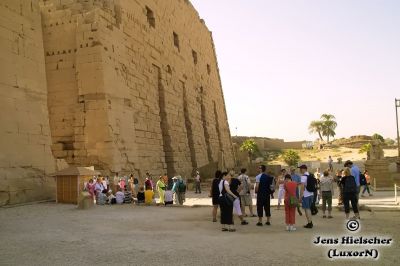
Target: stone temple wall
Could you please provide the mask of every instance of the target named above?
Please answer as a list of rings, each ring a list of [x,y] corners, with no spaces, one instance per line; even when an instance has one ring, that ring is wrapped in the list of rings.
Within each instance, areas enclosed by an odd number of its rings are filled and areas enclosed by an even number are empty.
[[[209,175],[218,166],[233,167],[233,154],[227,118],[214,47],[211,33],[190,3],[183,0],[108,0],[49,0],[42,2],[42,22],[47,74],[49,112],[54,156],[71,164],[90,165],[112,172],[127,172],[134,171],[142,177],[147,170],[156,175],[165,172],[169,175],[179,174],[189,176],[196,167]]]
[[[212,35],[188,0],[1,0],[0,5],[0,126],[0,205],[54,198],[54,180],[47,175],[57,169],[56,164],[63,162],[80,166],[94,166],[105,174],[115,172],[126,174],[133,172],[141,177],[148,171],[154,175],[166,173],[170,176],[177,174],[188,177],[198,168],[204,177],[211,177],[217,167],[234,167],[233,153],[223,95]]]
[[[16,204],[28,201],[36,201],[54,198],[54,179],[47,174],[54,172],[55,163],[51,151],[51,142],[47,102],[47,91],[40,11],[38,1],[22,0],[0,0],[0,7],[0,205],[11,204]]]

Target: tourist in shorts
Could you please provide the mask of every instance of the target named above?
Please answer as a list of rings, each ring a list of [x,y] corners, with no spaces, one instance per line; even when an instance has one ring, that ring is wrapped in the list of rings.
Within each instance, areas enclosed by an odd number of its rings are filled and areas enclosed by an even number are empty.
[[[238,179],[234,177],[234,175],[233,171],[230,172],[231,178],[230,185],[230,189],[235,196],[237,196],[233,203],[233,207],[234,211],[238,216],[241,221],[241,225],[246,225],[249,223],[245,220],[244,220],[241,209],[240,198],[239,191],[241,191],[242,190],[241,183]]]
[[[219,199],[220,193],[219,188],[219,184],[222,178],[222,173],[219,169],[215,172],[215,176],[212,182],[209,196],[212,198],[212,206],[213,204],[212,212],[213,222],[217,222],[217,212],[219,204]]]
[[[303,227],[308,228],[313,228],[311,209],[313,201],[314,196],[314,192],[312,192],[308,191],[306,187],[307,185],[307,179],[309,175],[309,173],[307,170],[307,166],[302,164],[299,168],[302,175],[301,176],[301,181],[302,183],[300,193],[300,198],[302,203],[302,207],[304,210],[307,221],[307,224]]]
[[[245,168],[241,169],[241,175],[239,175],[238,179],[241,183],[242,185],[242,189],[239,193],[240,195],[241,209],[244,217],[247,217],[245,209],[246,206],[250,207],[249,208],[251,218],[252,217],[256,217],[256,216],[253,212],[253,205],[251,193],[251,182],[249,177],[245,174],[247,170]]]

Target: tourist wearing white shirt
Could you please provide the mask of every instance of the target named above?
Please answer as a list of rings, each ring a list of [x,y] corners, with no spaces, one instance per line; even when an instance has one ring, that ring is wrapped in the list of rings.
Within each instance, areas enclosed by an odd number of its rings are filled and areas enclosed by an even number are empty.
[[[313,202],[314,193],[307,190],[306,185],[307,187],[307,181],[309,174],[307,170],[307,166],[302,164],[299,168],[302,175],[301,178],[301,186],[300,197],[302,201],[302,206],[305,212],[308,224],[303,227],[307,228],[311,228],[313,227],[311,211],[312,202]]]

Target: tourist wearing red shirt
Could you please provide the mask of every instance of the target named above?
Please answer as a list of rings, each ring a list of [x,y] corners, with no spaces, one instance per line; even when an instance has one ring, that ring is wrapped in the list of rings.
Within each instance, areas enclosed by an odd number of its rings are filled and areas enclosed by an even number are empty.
[[[291,176],[287,173],[285,176],[284,182],[285,196],[284,200],[285,208],[285,214],[286,230],[289,231],[294,231],[297,229],[294,227],[295,221],[295,212],[297,207],[295,206],[290,206],[290,197],[293,197],[297,199],[296,195],[297,183],[291,180]]]

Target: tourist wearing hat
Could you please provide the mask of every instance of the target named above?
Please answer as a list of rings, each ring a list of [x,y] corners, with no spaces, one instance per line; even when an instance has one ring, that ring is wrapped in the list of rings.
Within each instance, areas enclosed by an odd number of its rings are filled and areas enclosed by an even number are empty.
[[[179,205],[183,205],[183,203],[185,200],[186,186],[180,175],[173,177],[172,179],[174,183],[173,184],[172,192],[175,194],[175,203]]]
[[[163,176],[160,176],[159,179],[156,184],[157,191],[159,195],[159,203],[160,205],[164,205],[165,203],[165,197],[166,183],[165,185]]]

